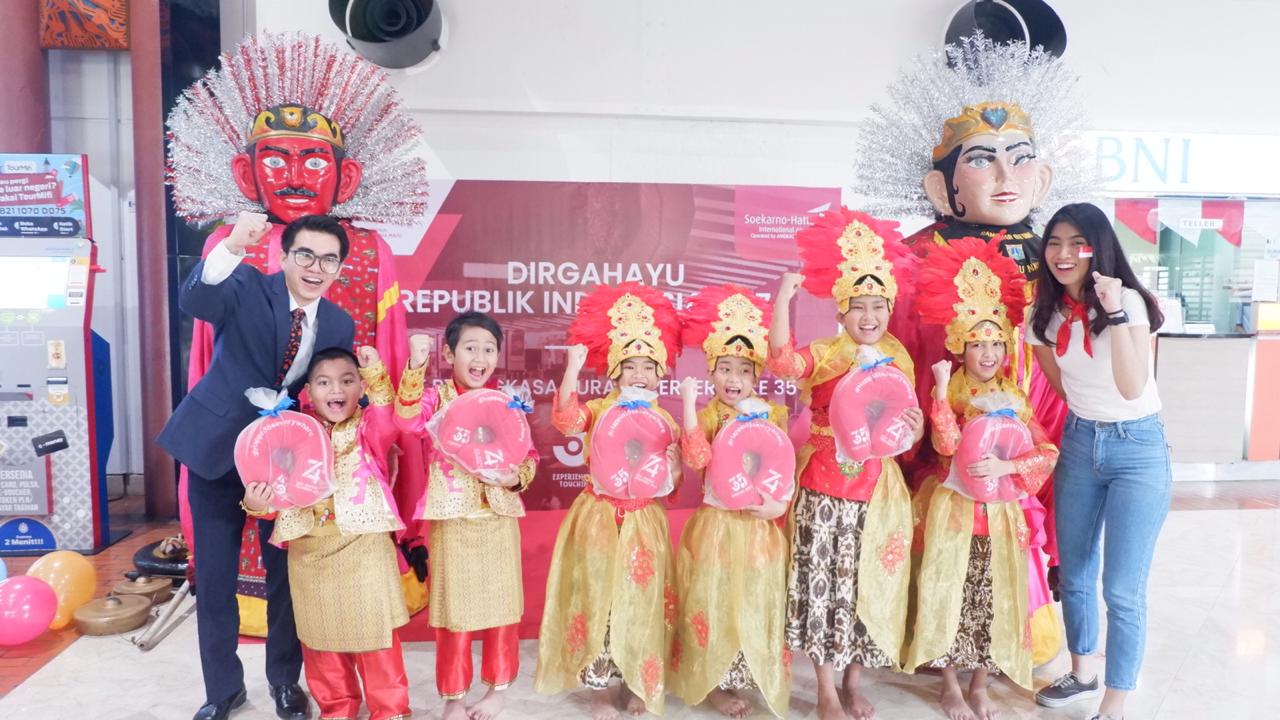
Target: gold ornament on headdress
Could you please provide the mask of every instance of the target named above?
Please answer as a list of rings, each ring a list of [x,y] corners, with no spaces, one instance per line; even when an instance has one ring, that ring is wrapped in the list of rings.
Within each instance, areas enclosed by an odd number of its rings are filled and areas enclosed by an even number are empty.
[[[667,348],[663,341],[661,330],[655,324],[654,310],[638,296],[626,292],[616,300],[608,312],[611,328],[608,333],[610,344],[608,354],[608,375],[615,378],[624,359],[639,357],[650,359],[656,363],[659,376],[664,376],[667,364]]]
[[[965,106],[960,115],[949,119],[945,122],[941,142],[932,149],[932,160],[936,163],[966,141],[978,135],[1014,131],[1020,131],[1030,137],[1032,133],[1031,119],[1019,106],[1011,103],[988,102],[972,106]]]
[[[711,321],[711,330],[703,342],[702,347],[710,370],[714,370],[717,359],[728,356],[747,359],[756,365],[757,373],[761,371],[766,360],[765,351],[768,345],[768,332],[764,324],[764,313],[748,298],[738,292],[721,301],[717,306],[718,319]],[[751,344],[744,342],[743,337]]]
[[[298,137],[319,139],[340,148],[344,147],[344,140],[342,131],[338,124],[319,112],[303,106],[295,105],[280,105],[258,112],[246,141],[250,146],[261,140],[276,137]]]
[[[886,255],[883,238],[861,221],[855,220],[847,225],[837,242],[844,260],[838,264],[839,277],[832,288],[832,294],[841,310],[847,312],[850,299],[860,297],[882,297],[891,302],[897,297],[898,287],[892,271],[893,263]]]
[[[998,341],[1008,344],[1017,338],[1010,322],[1007,309],[1002,300],[1001,280],[980,258],[968,257],[953,280],[959,301],[953,305],[955,316],[946,326],[946,348],[951,352],[962,356],[967,342]]]

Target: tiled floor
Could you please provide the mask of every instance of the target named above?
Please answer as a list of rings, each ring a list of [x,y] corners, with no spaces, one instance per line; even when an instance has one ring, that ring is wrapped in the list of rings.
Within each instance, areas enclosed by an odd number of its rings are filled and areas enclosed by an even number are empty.
[[[1131,701],[1127,720],[1180,720],[1188,718],[1272,718],[1280,704],[1280,482],[1176,483],[1174,508],[1161,537],[1150,581],[1149,637],[1140,688]],[[53,632],[23,648],[0,649],[0,717],[129,719],[189,717],[202,700],[197,667],[194,618],[188,620],[154,652],[142,654],[122,636],[76,640],[74,631]],[[885,720],[942,717],[935,704],[938,677],[872,673],[867,691]],[[536,696],[530,689],[537,644],[523,642],[521,676],[512,690],[509,718],[587,716],[586,698],[580,692],[552,698]],[[416,717],[438,716],[440,706],[432,687],[433,645],[410,642],[405,649]],[[140,524],[134,536],[94,558],[101,588],[109,587],[127,569],[134,549],[171,531],[171,525]],[[1089,718],[1092,708],[1081,706],[1053,712],[1034,707],[1028,694],[1001,681],[992,690],[1006,710],[1003,718]],[[242,646],[251,703],[233,716],[239,720],[273,718],[261,673],[263,646]],[[798,661],[791,705],[792,717],[814,716],[815,687],[811,666]],[[672,699],[665,714],[679,718],[718,717],[704,707],[691,710]],[[1036,673],[1037,684],[1043,684],[1064,670],[1068,659],[1063,655]],[[10,572],[22,572],[31,559],[9,560]]]
[[[97,590],[94,597],[102,597],[121,580],[124,572],[134,569],[132,558],[138,548],[177,532],[177,522],[147,522],[144,516],[143,498],[139,496],[128,496],[110,504],[111,528],[115,530],[131,530],[130,534],[121,541],[98,554],[89,557],[97,573]],[[79,634],[72,626],[58,631],[49,631],[30,643],[15,647],[0,647],[0,698],[5,695],[79,638]],[[33,557],[4,557],[9,576],[23,574],[39,558]]]

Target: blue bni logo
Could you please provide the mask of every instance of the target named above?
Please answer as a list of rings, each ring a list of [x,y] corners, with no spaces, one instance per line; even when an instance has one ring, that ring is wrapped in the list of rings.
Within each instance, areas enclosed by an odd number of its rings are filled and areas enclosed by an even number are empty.
[[[14,518],[0,525],[0,553],[6,553],[48,550],[54,550],[57,546],[53,533],[45,524],[37,520],[29,518]]]

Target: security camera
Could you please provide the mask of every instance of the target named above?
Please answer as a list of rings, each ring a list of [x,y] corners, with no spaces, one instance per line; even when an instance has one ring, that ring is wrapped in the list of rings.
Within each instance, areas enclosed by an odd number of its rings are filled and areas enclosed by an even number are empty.
[[[330,18],[346,36],[348,44],[359,54],[377,65],[388,68],[406,68],[418,64],[440,49],[445,27],[443,15],[438,3],[433,0],[329,0]]]
[[[1066,50],[1067,40],[1065,27],[1058,15],[1045,0],[971,0],[963,4],[953,15],[945,33],[945,44],[957,44],[961,38],[972,36],[977,30],[981,30],[984,36],[997,44],[1012,42],[1021,42],[1032,48],[1039,46],[1052,55],[1061,57]]]

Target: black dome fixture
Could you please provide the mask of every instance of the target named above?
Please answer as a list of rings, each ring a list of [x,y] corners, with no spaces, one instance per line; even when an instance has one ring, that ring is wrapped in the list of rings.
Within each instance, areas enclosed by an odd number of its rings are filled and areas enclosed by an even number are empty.
[[[359,54],[379,66],[398,69],[415,66],[442,48],[441,40],[444,33],[444,18],[438,3],[433,0],[329,0],[329,13],[332,20],[347,37],[348,44]]]
[[[997,44],[1020,41],[1026,43],[1029,48],[1041,46],[1050,54],[1060,58],[1066,51],[1067,42],[1065,26],[1056,12],[1043,0],[970,0],[955,12],[946,30],[945,39],[946,44],[956,44],[962,38],[972,36],[976,30],[981,30],[983,35]]]

